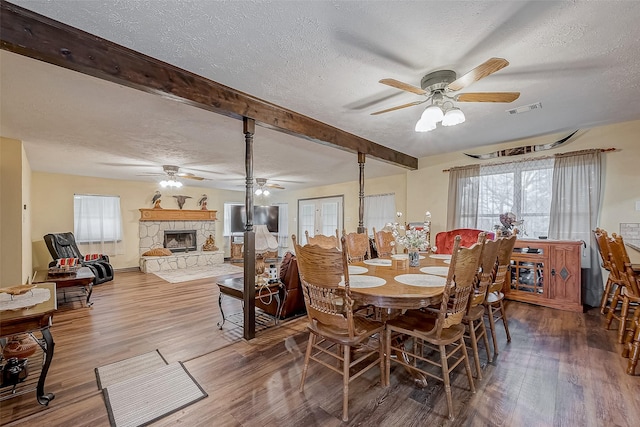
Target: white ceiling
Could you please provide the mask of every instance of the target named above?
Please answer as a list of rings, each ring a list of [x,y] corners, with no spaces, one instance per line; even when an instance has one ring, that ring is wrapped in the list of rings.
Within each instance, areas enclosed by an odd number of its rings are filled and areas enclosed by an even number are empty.
[[[174,1],[13,0],[15,4],[375,142],[418,158],[458,150],[481,153],[484,145],[640,119],[640,1],[611,2],[365,1]],[[33,170],[123,179],[158,180],[141,174],[161,172],[161,164],[174,164],[210,179],[194,185],[242,190],[244,173],[244,139],[240,121],[3,51],[0,55],[1,77],[1,136],[23,140]],[[486,103],[458,103],[468,119],[463,125],[417,134],[413,129],[425,105],[373,116],[369,113],[422,98],[378,83],[381,78],[393,78],[419,87],[423,75],[438,69],[451,69],[462,75],[493,56],[508,59],[510,66],[472,85],[460,92],[519,91],[522,96],[512,104]],[[291,190],[358,179],[356,155],[260,127],[256,129],[254,176],[269,178]],[[368,158],[365,176],[372,177],[401,173],[404,169]],[[517,115],[507,114],[505,110],[540,102],[543,108]]]

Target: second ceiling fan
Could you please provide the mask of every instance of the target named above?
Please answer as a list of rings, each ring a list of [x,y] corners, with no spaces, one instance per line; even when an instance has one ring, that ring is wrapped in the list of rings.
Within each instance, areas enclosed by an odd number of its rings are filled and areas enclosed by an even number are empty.
[[[520,96],[520,92],[485,92],[454,94],[453,93],[461,90],[473,83],[496,72],[509,65],[508,60],[501,58],[491,58],[457,79],[456,71],[448,70],[440,70],[429,73],[422,78],[420,88],[397,80],[388,78],[380,80],[380,83],[402,90],[424,96],[424,99],[374,112],[372,115],[377,115],[425,103],[431,101],[431,105],[427,108],[416,125],[416,131],[425,131],[434,129],[436,122],[442,121],[443,126],[449,126],[461,123],[465,120],[462,112],[454,106],[453,102],[496,102],[507,103],[515,101]]]

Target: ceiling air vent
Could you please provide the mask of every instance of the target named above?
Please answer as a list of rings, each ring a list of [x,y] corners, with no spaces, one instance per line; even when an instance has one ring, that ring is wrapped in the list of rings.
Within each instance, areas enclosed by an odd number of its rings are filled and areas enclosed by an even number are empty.
[[[507,113],[511,115],[515,114],[519,114],[543,108],[541,102],[536,102],[538,103],[530,104],[525,106],[521,106],[513,109],[506,110]]]

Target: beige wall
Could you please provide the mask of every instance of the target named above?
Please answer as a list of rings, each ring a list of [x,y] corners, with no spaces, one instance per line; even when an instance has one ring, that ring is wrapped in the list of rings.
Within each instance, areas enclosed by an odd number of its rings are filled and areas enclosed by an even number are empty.
[[[32,273],[31,224],[31,187],[32,171],[23,146],[21,146],[22,174],[21,197],[22,201],[21,205],[22,225],[22,278],[29,278]]]
[[[125,254],[109,256],[115,269],[135,267],[139,265],[138,221],[140,217],[139,208],[152,208],[151,200],[156,190],[160,188],[162,195],[162,208],[179,209],[173,195],[185,195],[193,197],[185,202],[184,209],[198,209],[197,202],[203,193],[208,194],[208,209],[218,211],[218,222],[216,226],[216,243],[221,247],[223,229],[222,225],[223,203],[229,201],[244,201],[244,193],[186,186],[178,190],[162,189],[155,183],[139,182],[34,172],[32,178],[33,217],[32,221],[33,251],[33,265],[34,269],[47,267],[52,259],[42,237],[49,233],[72,231],[74,226],[73,209],[73,194],[95,194],[120,196],[123,223]]]
[[[316,187],[309,189],[297,191],[281,192],[274,191],[272,203],[288,203],[289,211],[289,235],[298,234],[297,221],[298,199],[304,199],[337,196],[344,196],[344,229],[348,232],[357,231],[359,216],[359,181],[352,181],[339,184]],[[366,164],[365,167],[365,195],[395,193],[396,210],[405,212],[407,207],[406,192],[406,175],[402,174],[379,178],[366,179]],[[354,163],[354,176],[358,170],[358,165]]]
[[[9,286],[26,283],[30,271],[25,264],[31,260],[23,257],[23,245],[26,233],[27,239],[30,228],[24,221],[22,206],[23,202],[23,186],[25,167],[28,173],[28,163],[24,157],[24,153],[21,141],[4,138],[0,138],[0,286]],[[28,190],[28,185],[24,189]]]
[[[599,225],[610,232],[619,232],[620,228],[619,224],[623,222],[640,223],[640,211],[635,211],[635,202],[640,200],[640,145],[637,140],[640,133],[640,121],[632,121],[619,124],[599,127],[579,132],[576,138],[560,148],[542,153],[492,160],[496,162],[514,159],[531,158],[563,152],[594,148],[617,148],[615,152],[603,153],[604,158],[602,204]],[[432,236],[446,228],[448,184],[449,174],[442,171],[450,167],[481,163],[483,162],[464,155],[461,151],[442,155],[419,159],[419,169],[407,173],[408,215],[416,217],[428,210],[432,212]],[[560,134],[541,137],[484,147],[468,152],[477,153],[484,153],[507,148],[538,144],[545,144],[566,136],[567,132]],[[640,262],[640,253],[629,248],[629,254],[633,262]],[[492,163],[491,159],[483,163]]]

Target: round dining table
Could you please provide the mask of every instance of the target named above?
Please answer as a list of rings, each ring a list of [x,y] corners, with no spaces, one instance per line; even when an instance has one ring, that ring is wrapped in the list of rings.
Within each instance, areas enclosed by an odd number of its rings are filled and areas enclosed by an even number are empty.
[[[426,274],[421,271],[425,267],[438,267],[445,272],[448,266],[446,257],[421,253],[419,267],[409,267],[407,262],[395,262],[402,259],[402,254],[397,255],[393,258],[377,258],[351,264],[352,270],[358,274],[350,273],[350,282],[358,281],[355,277],[359,275],[376,277],[385,281],[381,286],[359,287],[354,283],[350,288],[352,298],[362,305],[372,305],[384,309],[416,309],[438,304],[441,300],[444,289],[444,279],[441,286],[421,286],[404,283],[395,278],[402,279],[402,276],[415,274],[419,275]],[[446,278],[446,274],[439,277]]]

